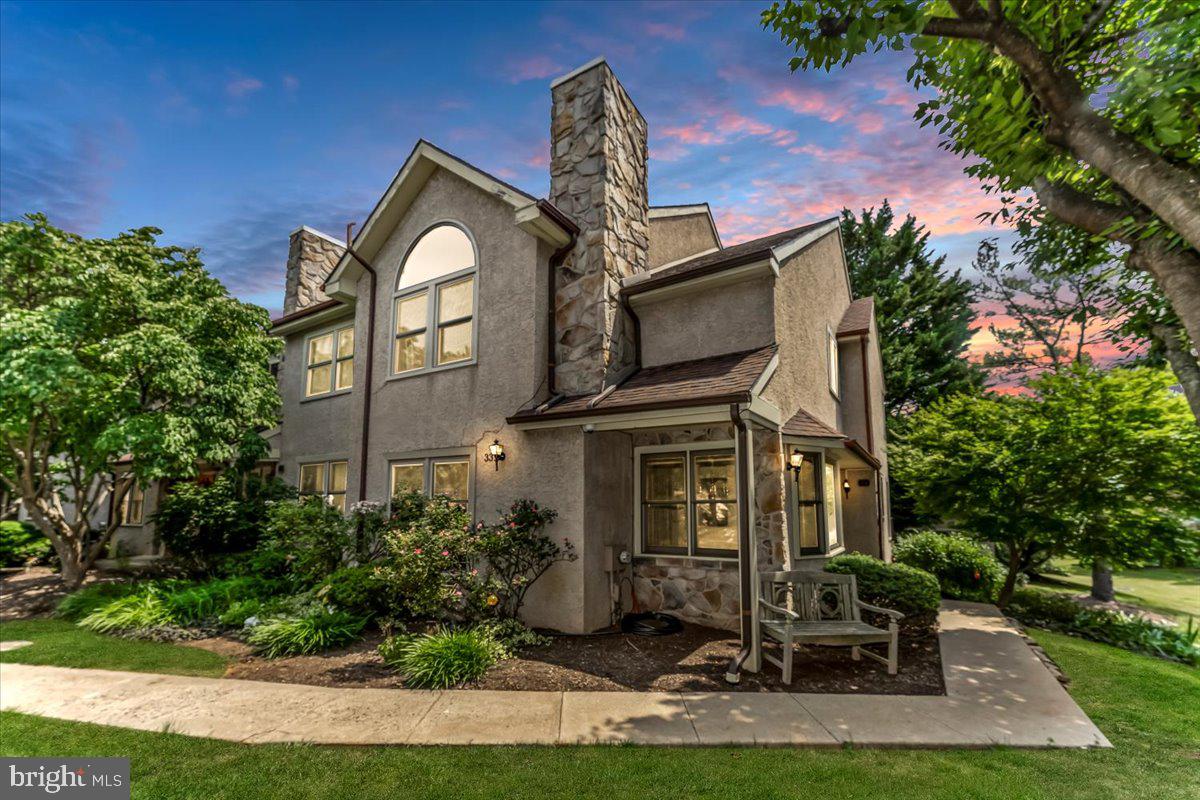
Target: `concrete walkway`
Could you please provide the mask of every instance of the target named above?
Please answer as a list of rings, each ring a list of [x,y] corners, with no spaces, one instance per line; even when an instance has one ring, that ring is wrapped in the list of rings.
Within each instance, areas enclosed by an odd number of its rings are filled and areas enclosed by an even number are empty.
[[[423,691],[330,688],[261,682],[6,664],[0,665],[0,708],[56,718],[246,742],[305,742],[325,744],[581,744],[627,742],[662,745],[734,745],[920,747],[982,747],[997,744],[1024,747],[1107,747],[1112,746],[993,606],[947,602],[940,615],[942,660],[948,696],[917,696],[730,693]]]

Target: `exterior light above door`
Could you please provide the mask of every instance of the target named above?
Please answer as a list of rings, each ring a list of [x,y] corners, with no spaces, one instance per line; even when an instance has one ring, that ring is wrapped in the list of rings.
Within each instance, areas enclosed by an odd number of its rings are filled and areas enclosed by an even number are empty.
[[[799,472],[803,466],[804,460],[804,454],[797,449],[790,455],[786,466],[786,470]]]
[[[488,447],[488,451],[484,457],[485,462],[490,462],[495,464],[495,469],[498,471],[500,463],[506,459],[503,445],[496,439]]]
[[[850,493],[851,489],[851,485],[849,479],[844,479],[842,483],[842,488],[845,496],[848,497]]]

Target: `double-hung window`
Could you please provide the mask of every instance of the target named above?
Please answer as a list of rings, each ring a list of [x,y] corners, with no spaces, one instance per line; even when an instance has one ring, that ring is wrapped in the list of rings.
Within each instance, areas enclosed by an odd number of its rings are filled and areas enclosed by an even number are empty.
[[[397,461],[391,464],[391,497],[416,491],[430,496],[441,495],[465,507],[470,501],[470,459],[466,456],[449,456],[443,457]]]
[[[339,329],[310,337],[306,344],[305,397],[312,397],[351,389],[353,381],[354,343],[354,329],[352,323]]]
[[[121,501],[119,508],[119,520],[121,525],[128,526],[134,526],[143,524],[144,514],[144,490],[136,481],[132,481]]]
[[[791,472],[788,477],[792,482],[791,493],[793,514],[792,529],[794,551],[801,555],[822,555],[837,549],[840,544],[837,467],[825,459],[820,452],[806,453],[800,473]]]
[[[686,449],[678,451],[650,452],[640,454],[640,551],[645,554],[683,555],[702,557],[736,557],[739,504],[737,496],[736,461],[733,449]]]
[[[392,374],[400,375],[471,362],[475,354],[476,279],[477,261],[474,245],[463,229],[445,222],[432,228],[419,238],[402,265],[393,306],[394,332]]]
[[[300,465],[299,493],[303,497],[314,496],[321,497],[328,503],[344,513],[346,509],[346,499],[348,468],[348,461],[333,461],[303,464]]]

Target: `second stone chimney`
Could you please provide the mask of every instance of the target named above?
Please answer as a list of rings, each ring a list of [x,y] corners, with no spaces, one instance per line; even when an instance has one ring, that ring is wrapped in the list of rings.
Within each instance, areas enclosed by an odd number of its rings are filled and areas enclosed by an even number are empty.
[[[551,202],[581,227],[574,250],[565,259],[556,277],[556,391],[569,395],[593,394],[635,362],[635,347],[632,324],[619,304],[620,279],[647,269],[648,235],[647,123],[603,58],[552,82],[551,159]]]
[[[303,225],[290,234],[283,313],[288,314],[329,299],[322,290],[323,284],[345,252],[345,247],[332,237]]]

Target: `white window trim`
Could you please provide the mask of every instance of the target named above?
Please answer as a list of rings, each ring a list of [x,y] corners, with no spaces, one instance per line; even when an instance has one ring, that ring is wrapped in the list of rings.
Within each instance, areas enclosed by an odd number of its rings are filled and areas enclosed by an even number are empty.
[[[136,481],[131,481],[130,485],[118,506],[119,527],[141,527],[145,525],[145,509],[146,495],[144,489],[140,489]],[[127,510],[132,507],[131,501],[134,496],[134,492],[141,490],[141,499],[138,505],[138,521],[127,521]]]
[[[354,387],[359,342],[354,318],[326,326],[305,336],[302,347],[301,393],[301,402],[308,402],[351,393]],[[329,391],[307,395],[309,368],[308,357],[311,340],[332,334],[332,351],[330,385]],[[338,334],[345,329],[354,330],[354,351],[349,358],[352,362],[352,385],[344,389],[336,389],[338,360],[337,353]]]
[[[435,464],[447,462],[466,462],[468,471],[467,480],[467,495],[465,502],[467,510],[473,514],[475,498],[475,483],[476,471],[472,451],[443,452],[431,455],[395,456],[387,459],[387,489],[388,493],[387,506],[390,512],[394,495],[393,476],[393,465],[412,465],[421,464],[423,468],[423,492],[426,497],[432,497],[434,469]]]
[[[828,382],[831,395],[840,401],[840,356],[837,338],[831,326],[827,325],[826,354],[829,362],[827,366]]]
[[[643,550],[641,493],[642,489],[642,454],[684,452],[689,464],[691,451],[718,450],[732,450],[734,454],[736,483],[741,465],[736,440],[728,440],[642,446],[634,449],[633,492],[633,510],[634,552],[636,557],[693,561],[716,561],[738,563],[738,554],[727,556],[696,554],[692,551],[693,503],[690,497],[690,467],[688,471],[687,527],[689,554],[648,553]],[[738,495],[737,500],[739,515],[747,512],[747,500]]]
[[[399,380],[441,371],[475,365],[478,361],[479,317],[479,282],[480,264],[479,249],[473,236],[465,224],[450,218],[432,223],[415,238],[404,256],[394,285],[398,287],[403,274],[404,265],[417,245],[431,230],[446,225],[454,226],[466,235],[473,249],[475,262],[473,266],[437,277],[422,283],[394,289],[391,299],[388,374],[386,381]],[[452,283],[468,276],[475,276],[472,283],[471,344],[471,354],[469,358],[443,364],[437,364],[438,334],[442,322],[437,319],[437,304],[438,294],[442,286]],[[426,338],[424,366],[402,372],[395,372],[395,353],[397,338],[396,330],[398,301],[409,296],[419,294],[427,291],[425,325],[424,334]]]

